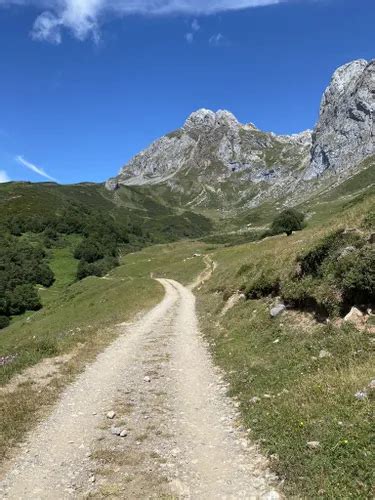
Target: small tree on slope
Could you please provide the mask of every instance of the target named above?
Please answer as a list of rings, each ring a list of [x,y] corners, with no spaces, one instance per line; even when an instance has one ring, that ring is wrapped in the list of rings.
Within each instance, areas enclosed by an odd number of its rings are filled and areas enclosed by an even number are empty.
[[[287,209],[276,216],[272,223],[271,228],[271,233],[275,235],[285,233],[289,236],[291,235],[293,231],[298,231],[303,229],[304,225],[304,214],[294,209]]]

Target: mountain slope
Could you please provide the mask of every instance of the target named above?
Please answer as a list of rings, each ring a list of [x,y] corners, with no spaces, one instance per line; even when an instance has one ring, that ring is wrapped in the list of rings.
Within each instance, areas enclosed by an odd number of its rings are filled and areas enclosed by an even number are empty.
[[[223,213],[234,208],[241,209],[252,206],[260,196],[278,197],[280,192],[293,190],[301,172],[307,166],[311,144],[311,135],[309,131],[295,136],[278,136],[260,131],[251,124],[241,125],[232,114],[227,111],[212,112],[204,108],[190,115],[182,128],[160,139],[138,155],[123,169],[118,177],[107,182],[107,187],[113,189],[119,185],[136,186],[153,186],[154,192],[162,186],[168,189],[173,200],[199,210],[210,208],[218,209]]]
[[[171,208],[135,188],[124,188],[120,191],[111,192],[105,189],[103,185],[89,183],[74,185],[58,185],[54,183],[38,183],[13,182],[0,185],[0,224],[11,217],[22,219],[35,217],[39,219],[57,215],[70,206],[84,209],[85,207],[106,215],[124,226],[128,225],[141,227],[144,234],[150,234],[152,241],[157,242],[165,242],[188,237],[197,237],[207,234],[211,229],[211,222],[204,217],[187,210]]]

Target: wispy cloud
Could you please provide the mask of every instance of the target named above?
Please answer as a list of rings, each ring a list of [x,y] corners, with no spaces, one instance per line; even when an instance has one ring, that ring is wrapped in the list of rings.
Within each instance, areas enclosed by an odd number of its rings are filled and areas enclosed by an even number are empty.
[[[200,29],[200,25],[197,19],[194,19],[191,25],[191,27],[194,32],[198,32]]]
[[[201,28],[199,23],[197,19],[194,19],[191,24],[190,27],[191,31],[185,34],[185,38],[186,40],[189,44],[193,43],[195,36],[195,35],[200,29]]]
[[[10,181],[10,179],[6,172],[7,171],[1,170],[0,171],[0,183],[5,183]]]
[[[214,47],[219,47],[227,44],[228,43],[222,33],[217,33],[209,38],[209,44]]]
[[[61,43],[64,29],[68,31],[81,41],[91,37],[94,41],[100,40],[100,26],[108,16],[124,16],[132,14],[149,15],[168,15],[177,14],[197,16],[202,15],[208,15],[222,12],[259,7],[287,2],[291,0],[158,0],[30,0],[0,0],[0,6],[6,7],[13,5],[38,8],[39,12],[31,32],[32,37],[37,40],[45,40],[57,44]],[[194,26],[199,27],[198,23],[192,27],[192,32],[197,31]]]
[[[28,161],[21,156],[17,156],[15,159],[18,163],[37,174],[49,180],[54,182],[58,182],[58,181],[47,173],[46,173],[44,169]]]

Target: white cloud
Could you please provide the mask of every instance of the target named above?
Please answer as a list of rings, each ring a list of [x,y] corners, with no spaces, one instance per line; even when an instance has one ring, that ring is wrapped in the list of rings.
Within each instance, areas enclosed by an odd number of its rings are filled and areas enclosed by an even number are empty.
[[[194,19],[191,24],[191,32],[186,33],[185,36],[186,41],[190,44],[192,44],[194,41],[195,35],[200,29],[201,28],[199,23],[197,19]]]
[[[46,173],[44,169],[26,160],[21,156],[17,156],[15,159],[18,163],[32,171],[37,174],[51,181],[56,182],[57,182],[56,179],[55,179],[48,174]]]
[[[197,19],[194,19],[191,25],[192,30],[195,32],[196,32],[200,30],[200,25]]]
[[[5,7],[13,5],[33,7],[40,9],[32,31],[32,38],[39,40],[46,40],[56,44],[61,43],[63,28],[69,31],[80,40],[91,38],[98,42],[100,35],[100,26],[106,16],[124,16],[132,14],[149,15],[170,15],[174,14],[191,15],[208,15],[223,12],[277,4],[290,0],[0,0],[0,5]],[[199,30],[199,24],[196,20],[192,26],[193,32]]]
[[[190,32],[188,33],[186,33],[185,36],[186,41],[190,44],[193,43],[194,39],[194,34]]]
[[[225,39],[222,33],[217,33],[209,38],[209,43],[211,46],[218,47],[224,45],[225,45]]]
[[[0,170],[0,183],[5,183],[10,181],[10,179],[7,174],[4,170]]]

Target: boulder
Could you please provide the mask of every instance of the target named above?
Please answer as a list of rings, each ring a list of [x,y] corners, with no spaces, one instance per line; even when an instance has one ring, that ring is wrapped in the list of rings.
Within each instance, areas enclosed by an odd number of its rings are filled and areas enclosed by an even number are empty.
[[[271,317],[274,318],[278,316],[283,313],[286,309],[286,308],[285,304],[281,303],[278,304],[271,308],[270,313]]]
[[[361,326],[364,324],[365,320],[363,313],[357,308],[356,307],[352,307],[352,308],[348,314],[344,317],[344,321],[347,322],[354,324],[356,326]]]

